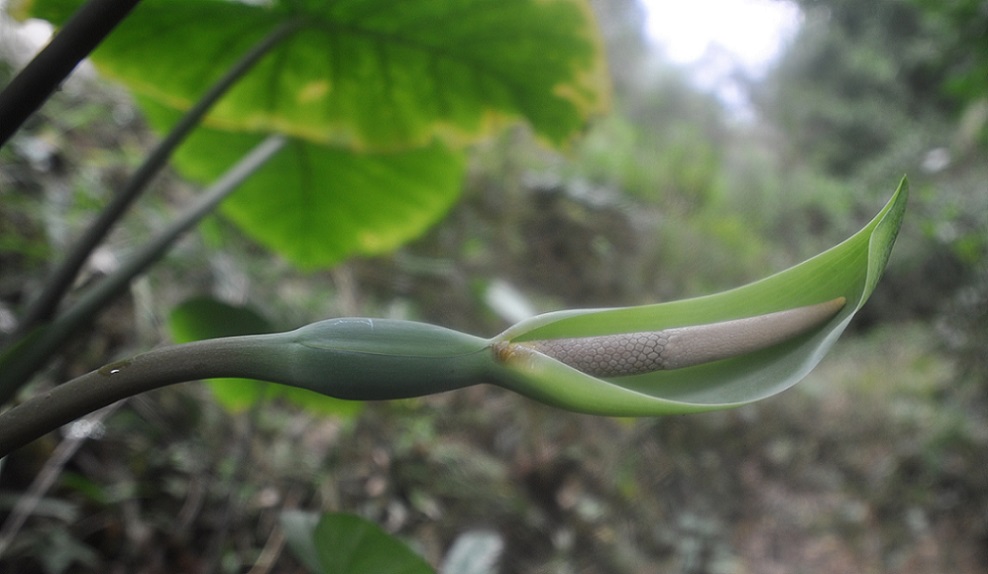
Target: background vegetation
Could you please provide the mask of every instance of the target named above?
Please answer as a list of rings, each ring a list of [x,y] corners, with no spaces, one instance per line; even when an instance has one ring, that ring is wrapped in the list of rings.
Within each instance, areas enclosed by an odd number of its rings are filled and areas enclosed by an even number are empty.
[[[505,292],[518,292],[533,309],[636,304],[727,289],[799,261],[850,235],[876,211],[905,172],[914,188],[909,213],[884,282],[833,354],[802,384],[778,398],[733,412],[630,421],[562,413],[495,389],[477,388],[419,400],[369,404],[356,416],[316,416],[274,399],[232,415],[200,384],[153,392],[24,449],[5,461],[0,481],[1,540],[8,544],[0,569],[22,572],[298,572],[302,567],[287,550],[276,518],[282,509],[345,510],[371,518],[440,566],[458,541],[479,541],[501,551],[493,572],[779,573],[786,572],[983,572],[988,565],[988,277],[988,41],[988,8],[983,1],[821,0],[802,2],[804,26],[769,78],[751,85],[754,119],[742,119],[649,50],[640,36],[641,10],[630,0],[595,3],[609,49],[616,104],[565,157],[548,151],[521,127],[472,149],[464,195],[440,224],[395,252],[304,272],[262,250],[223,217],[210,219],[63,354],[35,385],[53,384],[168,339],[169,310],[203,293],[253,307],[285,329],[332,315],[368,315],[422,320],[480,334],[494,334],[513,321],[504,310]],[[0,156],[0,328],[9,331],[11,313],[38,287],[49,261],[70,242],[154,140],[131,101],[102,79],[74,78]],[[111,270],[130,244],[158,227],[195,189],[168,174],[89,265],[93,277]],[[13,525],[17,503],[38,476],[53,480],[22,526]],[[0,83],[14,72],[7,44]]]

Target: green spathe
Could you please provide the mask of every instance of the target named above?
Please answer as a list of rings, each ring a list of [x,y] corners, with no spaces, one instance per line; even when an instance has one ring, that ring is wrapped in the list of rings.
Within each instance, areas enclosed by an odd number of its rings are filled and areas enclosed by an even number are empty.
[[[775,394],[797,383],[822,359],[872,292],[885,266],[904,214],[907,192],[905,179],[890,201],[868,225],[843,243],[803,263],[755,283],[710,296],[648,306],[552,313],[527,320],[488,340],[434,326],[410,322],[375,319],[337,319],[316,323],[287,334],[271,335],[266,349],[270,379],[342,398],[366,400],[422,396],[487,381],[568,410],[612,416],[644,416],[705,411],[740,406]],[[594,377],[539,352],[504,353],[504,346],[543,339],[585,337],[639,332],[729,321],[842,299],[840,309],[821,324],[768,347],[696,366],[606,378]]]
[[[821,360],[871,294],[887,264],[904,212],[909,189],[904,178],[890,201],[870,223],[843,243],[794,267],[754,283],[714,295],[654,305],[616,309],[557,312],[536,317],[513,326],[495,340],[513,342],[565,337],[580,337],[646,331],[717,322],[764,314],[844,297],[846,305],[821,328],[767,349],[689,368],[607,379],[594,378],[544,355],[532,353],[523,360],[504,365],[500,384],[517,392],[566,409],[597,414],[641,416],[705,411],[739,406],[774,395],[796,384]]]

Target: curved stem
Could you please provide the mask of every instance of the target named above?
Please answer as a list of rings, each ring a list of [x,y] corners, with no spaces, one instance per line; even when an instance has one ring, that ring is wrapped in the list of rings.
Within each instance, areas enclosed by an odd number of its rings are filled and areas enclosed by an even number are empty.
[[[240,377],[268,379],[279,369],[273,368],[270,355],[263,352],[273,341],[279,341],[283,334],[214,339],[156,349],[129,359],[110,364],[58,386],[0,414],[0,457],[88,413],[127,397],[173,384],[213,377]]]
[[[396,320],[361,318],[338,318],[316,322],[290,332],[214,339],[157,349],[126,360],[115,362],[50,390],[0,414],[0,457],[80,416],[121,399],[170,384],[207,378],[238,377],[274,382],[305,389],[338,398],[354,400],[387,400],[435,394],[497,379],[499,372],[489,340],[428,324]]]
[[[199,123],[202,118],[215,103],[268,52],[285,38],[299,29],[301,24],[295,21],[289,21],[278,27],[242,56],[203,96],[181,119],[165,138],[158,145],[117,194],[111,200],[79,240],[74,245],[66,259],[58,266],[50,279],[46,282],[42,292],[26,311],[15,336],[25,334],[38,325],[54,316],[59,303],[71,286],[84,263],[124,212],[143,191],[151,179],[164,166],[174,150]]]
[[[51,324],[41,327],[36,338],[29,341],[19,349],[13,349],[0,358],[0,404],[6,402],[16,391],[63,343],[111,300],[125,290],[132,279],[142,273],[162,256],[182,235],[215,209],[218,204],[237,188],[240,183],[260,167],[284,146],[286,141],[283,136],[268,136],[200,196],[199,200],[168,228],[131,257],[118,269],[83,295],[75,305]]]
[[[497,370],[488,340],[428,324],[383,319],[339,318],[313,323],[291,332],[214,339],[157,349],[98,369],[34,397],[0,415],[0,457],[38,437],[89,412],[133,395],[176,383],[206,378],[239,377],[280,383],[343,399],[360,400],[386,400],[434,394],[492,380]]]

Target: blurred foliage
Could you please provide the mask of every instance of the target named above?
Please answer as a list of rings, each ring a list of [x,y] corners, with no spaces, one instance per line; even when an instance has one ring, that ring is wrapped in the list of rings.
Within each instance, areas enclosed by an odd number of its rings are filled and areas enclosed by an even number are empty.
[[[947,1],[925,0],[912,0],[912,4],[920,8],[924,23],[939,32],[937,45],[931,49],[937,53],[936,71],[940,76],[935,84],[960,106],[961,118],[969,123],[961,126],[965,138],[976,139],[980,136],[982,145],[988,145],[988,68],[988,4],[982,0],[953,0]]]
[[[903,160],[919,163],[913,154],[925,154],[937,146],[950,146],[951,161],[973,160],[969,127],[958,133],[955,123],[970,106],[986,99],[983,72],[972,62],[985,57],[983,46],[988,38],[988,14],[986,9],[975,10],[971,1],[970,20],[951,20],[946,17],[957,2],[928,3],[887,0],[863,3],[850,0],[807,0],[800,3],[806,19],[799,36],[773,76],[765,109],[766,115],[781,122],[798,155],[840,177],[860,177],[871,181],[885,176],[888,169],[900,169]],[[968,87],[959,92],[951,88],[962,74]],[[899,166],[888,164],[897,158]],[[983,124],[974,133],[984,132]]]
[[[503,540],[499,572],[766,573],[800,572],[983,573],[988,565],[988,485],[982,467],[988,456],[988,301],[986,169],[978,104],[986,95],[973,71],[959,92],[956,80],[983,63],[983,2],[804,1],[805,26],[768,82],[754,85],[755,119],[739,122],[713,98],[690,87],[688,73],[651,59],[640,32],[642,12],[632,0],[596,1],[617,87],[615,114],[598,122],[566,158],[548,152],[523,128],[474,148],[462,200],[434,230],[393,253],[304,274],[263,251],[221,216],[207,222],[200,237],[189,238],[43,377],[61,381],[112,357],[160,342],[169,309],[204,292],[235,305],[250,304],[286,328],[338,314],[411,318],[490,335],[510,322],[484,304],[491,284],[507,281],[537,310],[644,303],[709,293],[783,268],[850,234],[872,215],[905,171],[912,185],[910,212],[883,284],[852,326],[858,330],[799,387],[769,402],[734,412],[631,421],[564,414],[495,389],[476,388],[422,400],[370,405],[354,420],[310,415],[279,399],[232,417],[195,384],[166,389],[128,401],[69,461],[0,564],[6,572],[49,572],[70,556],[68,571],[174,572],[302,571],[278,531],[283,509],[355,512],[408,542],[435,566],[463,533],[483,527]],[[0,250],[0,307],[14,308],[37,284],[45,255],[58,252],[152,140],[126,99],[97,82],[75,80],[0,155],[0,237],[23,251]],[[111,263],[191,195],[188,186],[169,174],[102,253]],[[53,435],[6,460],[0,480],[0,515],[7,515],[60,442]]]
[[[952,350],[966,354],[987,344],[988,270],[988,161],[988,89],[985,85],[988,37],[988,4],[963,0],[948,2],[885,0],[864,3],[847,0],[809,0],[799,3],[805,14],[804,27],[760,93],[760,111],[779,129],[790,169],[820,173],[848,189],[873,190],[902,171],[908,171],[915,193],[912,207],[917,227],[904,232],[882,294],[871,305],[861,324],[873,324],[886,317],[918,317],[939,323]],[[974,369],[973,380],[988,378],[982,363],[967,361]]]

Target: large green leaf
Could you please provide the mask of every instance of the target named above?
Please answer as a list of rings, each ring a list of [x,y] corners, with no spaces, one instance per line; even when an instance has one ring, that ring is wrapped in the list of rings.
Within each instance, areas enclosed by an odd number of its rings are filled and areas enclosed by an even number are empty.
[[[92,56],[101,72],[120,81],[135,92],[184,111],[249,48],[282,24],[293,23],[297,28],[254,67],[209,114],[207,124],[229,130],[277,131],[314,141],[362,149],[389,150],[427,145],[437,137],[456,144],[482,137],[509,122],[526,119],[543,138],[559,145],[580,132],[589,116],[607,107],[608,91],[601,41],[586,0],[449,0],[396,2],[392,0],[276,0],[250,3],[225,0],[144,0]],[[83,2],[79,0],[26,0],[18,13],[61,23]]]
[[[354,254],[370,255],[388,251],[417,236],[443,216],[459,196],[464,165],[463,156],[438,143],[418,149],[389,153],[358,153],[296,139],[291,141],[222,204],[221,209],[249,235],[304,269],[328,266]],[[200,128],[178,149],[174,157],[175,166],[189,179],[205,182],[215,179],[263,139],[260,135],[234,133]],[[173,122],[176,112],[142,99],[142,104],[152,125],[163,128]]]
[[[282,514],[281,522],[290,547],[312,572],[320,574],[435,574],[431,566],[399,540],[391,536],[375,524],[355,515],[342,513],[328,513],[320,515],[298,511],[288,511]]]
[[[714,295],[654,305],[615,309],[568,311],[547,314],[519,323],[493,340],[495,344],[513,345],[521,342],[631,333],[721,322],[771,313],[841,298],[847,300],[841,311],[818,328],[766,349],[691,367],[628,376],[604,378],[593,377],[541,353],[528,352],[524,346],[502,347],[522,352],[498,352],[505,366],[498,372],[500,384],[533,398],[571,410],[612,415],[649,415],[694,412],[738,406],[776,394],[801,380],[824,356],[874,290],[888,260],[904,214],[908,189],[904,179],[891,200],[867,226],[843,243],[803,263],[755,283]]]
[[[328,266],[354,254],[375,254],[388,251],[419,234],[446,212],[458,195],[463,171],[463,158],[446,147],[478,138],[509,121],[528,120],[545,139],[559,145],[579,132],[588,116],[606,106],[607,92],[600,42],[586,0],[447,0],[428,2],[277,0],[260,4],[222,0],[145,0],[92,56],[102,71],[133,89],[153,126],[163,132],[245,53],[275,30],[288,25],[292,30],[212,108],[204,124],[174,156],[176,167],[186,176],[205,184],[221,174],[272,130],[296,138],[225,202],[221,209],[252,237],[304,269]],[[18,13],[63,22],[82,0],[23,0]]]
[[[167,323],[174,341],[181,343],[223,337],[268,333],[273,330],[269,321],[251,308],[234,306],[208,297],[200,297],[186,301],[171,311]],[[207,383],[219,403],[229,410],[235,412],[244,412],[260,400],[281,398],[315,413],[349,416],[357,414],[362,408],[362,403],[337,399],[303,389],[244,378],[209,379]]]

